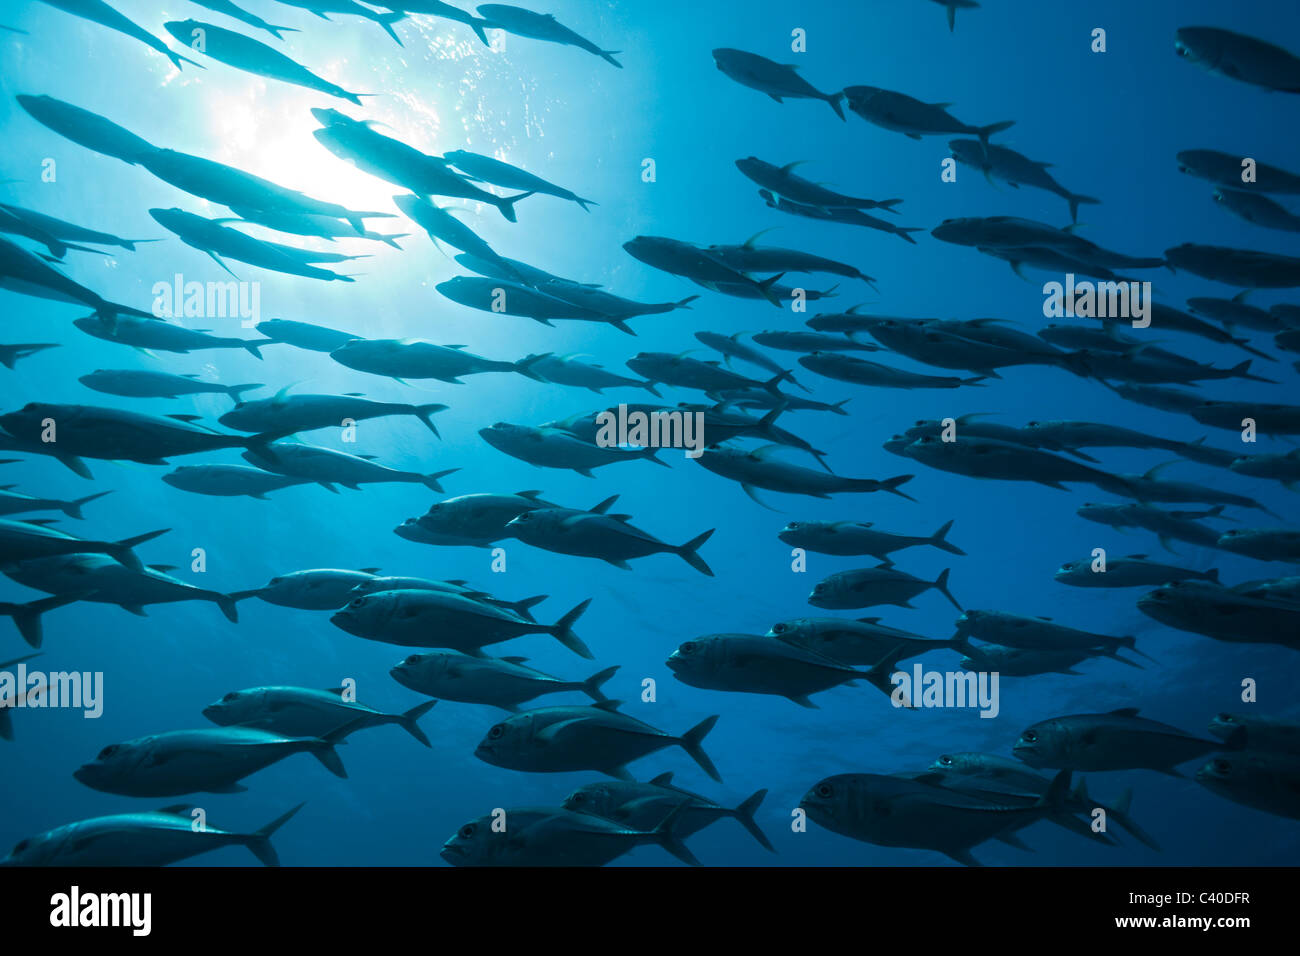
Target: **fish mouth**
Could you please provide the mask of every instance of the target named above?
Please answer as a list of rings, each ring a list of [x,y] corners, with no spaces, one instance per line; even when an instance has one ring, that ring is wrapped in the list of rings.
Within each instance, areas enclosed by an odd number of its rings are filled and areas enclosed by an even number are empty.
[[[467,859],[467,852],[460,846],[448,842],[440,849],[439,854],[443,860],[454,865],[457,861]]]
[[[681,669],[684,663],[679,656],[675,653],[665,660],[665,665],[671,670],[675,672]]]

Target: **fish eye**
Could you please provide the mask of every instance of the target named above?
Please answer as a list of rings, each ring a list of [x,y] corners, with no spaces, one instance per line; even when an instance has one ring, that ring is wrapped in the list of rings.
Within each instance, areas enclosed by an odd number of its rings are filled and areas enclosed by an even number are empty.
[[[813,592],[815,594],[819,594],[824,593],[825,589],[825,585],[823,583],[819,583],[814,587]]]
[[[938,763],[943,766],[952,766],[954,762],[950,755],[944,754],[938,759]]]
[[[494,740],[499,739],[505,734],[505,729],[503,724],[496,724],[488,731],[488,738]]]
[[[24,839],[14,846],[12,851],[12,855],[16,855],[21,853],[30,846],[30,839]]]
[[[366,602],[366,597],[358,597],[349,603],[348,607],[355,608],[360,608],[364,606]]]
[[[459,832],[459,836],[465,839],[471,838],[475,833],[477,828],[475,824],[467,824],[461,828]]]
[[[1231,770],[1231,765],[1229,761],[1220,758],[1212,761],[1212,765],[1215,772],[1222,774],[1226,774]]]
[[[279,576],[271,578],[269,584],[274,585],[281,583],[283,580],[283,578]]]
[[[788,530],[796,530],[801,528],[801,523],[797,522],[791,522],[788,526]]]
[[[1023,733],[1023,738],[1026,742],[1033,743],[1038,740],[1038,736],[1037,732],[1030,730]]]
[[[1224,723],[1236,723],[1235,719],[1232,714],[1224,713],[1217,714],[1217,720]]]
[[[239,696],[237,692],[232,692],[225,695],[222,699],[222,703],[231,703],[237,700]]]
[[[514,520],[520,522],[532,520],[533,516],[530,512],[524,512],[517,516]]]
[[[695,653],[699,646],[697,642],[689,641],[682,644],[679,649],[680,653],[689,655]]]
[[[576,790],[568,799],[567,802],[575,804],[580,804],[586,801],[586,794]]]
[[[833,794],[833,790],[832,786],[826,783],[817,785],[816,792],[819,797],[826,798],[830,798]]]
[[[788,630],[788,626],[784,623],[777,623],[772,629],[774,633],[780,634],[784,633]]]
[[[420,655],[411,655],[402,661],[400,666],[414,665],[419,661]]]
[[[98,754],[97,759],[101,760],[110,758],[112,756],[119,750],[119,745],[111,745],[106,747]]]

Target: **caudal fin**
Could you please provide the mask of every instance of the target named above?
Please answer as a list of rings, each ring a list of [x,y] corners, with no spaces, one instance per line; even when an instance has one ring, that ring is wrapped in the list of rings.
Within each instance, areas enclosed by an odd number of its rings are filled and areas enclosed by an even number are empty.
[[[1069,206],[1070,214],[1072,222],[1077,222],[1078,218],[1078,207],[1082,204],[1100,204],[1100,200],[1092,197],[1071,193],[1066,196]]]
[[[1154,663],[1159,663],[1156,659],[1144,653],[1136,647],[1136,639],[1132,636],[1125,636],[1118,639],[1119,645],[1128,648],[1134,653]]]
[[[399,46],[405,46],[392,28],[392,24],[400,21],[406,18],[406,13],[402,12],[391,12],[386,14],[376,15],[375,20],[390,36]]]
[[[59,508],[71,518],[78,519],[85,518],[81,511],[82,506],[96,499],[111,493],[111,490],[102,492],[71,501],[62,503]]]
[[[431,403],[415,406],[414,413],[433,433],[436,437],[441,438],[440,434],[436,426],[432,420],[431,416],[436,413],[447,409],[448,405],[437,403]]]
[[[714,715],[705,719],[682,735],[679,743],[703,770],[715,781],[721,782],[721,777],[712,761],[702,748],[702,741],[715,725],[718,719],[718,715]]]
[[[847,121],[841,104],[845,97],[843,90],[832,94],[826,94],[824,98],[842,121]]]
[[[683,799],[652,831],[652,835],[656,842],[675,857],[690,866],[702,866],[700,862],[686,846],[676,832],[685,811],[692,801]]]
[[[296,28],[284,26],[267,24],[263,28],[277,39],[283,41],[284,37],[280,34],[284,32],[302,32]]]
[[[713,573],[707,564],[697,553],[698,549],[709,539],[716,529],[710,529],[675,549],[676,553],[694,568],[707,576],[713,576]]]
[[[940,574],[934,583],[934,587],[940,591],[953,605],[960,612],[964,613],[964,609],[957,601],[948,588],[948,580],[951,569],[945,569]]]
[[[583,682],[583,691],[594,700],[599,701],[608,700],[602,689],[602,685],[612,678],[619,669],[617,665],[599,671]]]
[[[10,613],[22,638],[33,648],[39,648],[43,641],[43,632],[41,616],[45,612],[73,602],[87,596],[80,593],[52,596],[19,605]]]
[[[254,833],[247,836],[245,844],[264,866],[276,867],[280,865],[277,853],[270,842],[270,837],[280,828],[291,819],[305,806],[305,802],[299,804],[286,813],[272,821]]]
[[[736,807],[731,814],[754,838],[761,845],[771,852],[776,853],[775,848],[755,821],[755,813],[768,793],[767,789],[760,789]]]
[[[226,387],[226,392],[236,405],[242,401],[241,394],[246,391],[252,390],[265,387],[263,383],[250,383],[248,384],[232,385]]]
[[[420,704],[399,715],[394,715],[395,722],[401,726],[427,748],[432,746],[430,741],[422,729],[418,726],[417,721],[437,703],[436,698]]]
[[[773,290],[774,286],[784,275],[784,273],[779,273],[761,281],[756,281],[756,286],[762,294],[770,303],[779,308],[783,307],[780,297]]]
[[[583,658],[591,660],[595,657],[590,650],[572,630],[573,626],[586,610],[592,599],[586,599],[572,609],[546,631],[553,636],[565,646]]]
[[[331,773],[340,778],[347,779],[348,774],[334,746],[345,740],[348,735],[369,722],[370,717],[361,717],[335,730],[321,738],[311,742],[310,751]]]
[[[877,482],[878,488],[872,490],[882,490],[899,496],[911,501],[917,500],[909,495],[899,490],[899,487],[914,478],[914,474],[896,476],[879,482]]]
[[[442,493],[445,492],[439,482],[440,479],[460,470],[459,468],[454,468],[426,475],[420,476],[420,482],[436,492]]]
[[[167,528],[147,533],[107,544],[106,551],[120,563],[137,571],[143,570],[142,563],[132,549],[171,530]]]
[[[930,537],[929,543],[933,546],[949,553],[961,556],[965,556],[966,552],[947,541],[946,536],[954,522],[951,520],[946,523]]]
[[[978,137],[986,148],[988,145],[989,137],[993,135],[1009,128],[1015,124],[1015,120],[1010,120],[979,127],[976,132]]]
[[[529,191],[510,197],[494,197],[493,203],[507,220],[512,223],[517,223],[517,215],[513,205],[521,200],[535,194],[535,191]]]

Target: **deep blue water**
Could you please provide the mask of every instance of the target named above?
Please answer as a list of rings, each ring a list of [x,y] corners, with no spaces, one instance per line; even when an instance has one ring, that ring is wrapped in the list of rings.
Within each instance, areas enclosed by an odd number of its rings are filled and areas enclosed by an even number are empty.
[[[1044,272],[1020,279],[1003,263],[918,233],[915,246],[883,233],[797,219],[766,208],[732,162],[751,153],[859,195],[904,198],[898,222],[928,229],[947,217],[1009,214],[1065,225],[1065,202],[1040,190],[993,187],[969,167],[941,182],[946,135],[914,141],[806,100],[778,104],[720,74],[709,51],[728,45],[794,63],[821,90],[866,83],[945,103],[969,123],[1017,120],[997,141],[1044,161],[1067,187],[1103,200],[1084,209],[1082,235],[1131,255],[1155,255],[1186,240],[1294,253],[1295,236],[1253,227],[1214,207],[1209,184],[1177,171],[1176,151],[1209,147],[1294,167],[1296,99],[1208,74],[1174,56],[1176,27],[1212,23],[1300,48],[1300,14],[1288,4],[1001,2],[959,13],[955,34],[932,2],[546,2],[561,21],[620,55],[621,71],[582,51],[510,36],[503,52],[487,51],[464,25],[419,16],[399,25],[400,49],[375,24],[344,16],[332,22],[265,0],[243,4],[272,22],[297,27],[283,50],[349,89],[377,94],[364,108],[215,64],[179,72],[139,43],[40,3],[5,3],[2,53],[0,198],[122,236],[166,239],[109,257],[72,252],[65,271],[107,298],[147,308],[155,281],[226,279],[214,261],[159,229],[146,210],[169,205],[214,218],[230,212],[56,136],[16,106],[15,94],[48,94],[104,115],[155,143],[218,160],[351,208],[389,210],[397,189],[340,161],[313,140],[311,106],[338,107],[431,154],[462,148],[496,155],[599,202],[591,211],[545,196],[520,202],[518,225],[471,203],[463,219],[503,254],[632,298],[661,301],[701,292],[692,309],[632,320],[637,339],[610,328],[477,313],[443,299],[433,286],[462,270],[404,219],[370,223],[410,234],[401,251],[358,240],[337,247],[373,257],[342,265],[356,283],[322,283],[231,264],[241,278],[260,281],[262,312],[377,337],[421,337],[506,360],[541,351],[580,354],[617,371],[637,351],[695,349],[694,332],[801,328],[810,315],[865,303],[868,313],[1002,319],[1039,329]],[[1054,583],[1051,572],[1097,547],[1220,571],[1227,584],[1286,573],[1284,568],[1184,544],[1171,556],[1145,531],[1124,535],[1076,517],[1074,508],[1104,492],[960,478],[888,454],[880,443],[914,420],[990,411],[1010,425],[1041,417],[1102,421],[1232,449],[1238,436],[1120,399],[1101,385],[1043,366],[1012,368],[980,389],[896,392],[799,375],[826,402],[849,398],[849,417],[790,411],[780,423],[827,451],[836,473],[880,478],[914,471],[913,503],[882,494],[816,499],[759,492],[783,514],[761,509],[735,485],[668,451],[669,470],[638,461],[601,468],[594,479],[519,462],[486,445],[476,431],[496,421],[536,424],[613,404],[585,391],[495,374],[407,385],[349,370],[320,353],[268,346],[264,362],[235,351],[150,356],[84,335],[70,324],[85,309],[0,292],[5,341],[61,343],[0,373],[4,411],[35,401],[94,404],[215,419],[230,407],[225,396],[131,401],[88,391],[76,377],[98,367],[155,369],[280,388],[445,404],[439,442],[409,417],[362,422],[354,446],[327,429],[304,437],[419,472],[461,469],[445,480],[447,495],[541,489],[549,500],[585,508],[612,494],[639,525],[672,543],[718,528],[702,552],[717,576],[706,579],[669,554],[637,560],[632,571],[505,541],[508,571],[492,573],[488,551],[412,544],[392,530],[439,498],[421,485],[380,484],[338,494],[307,484],[258,499],[197,497],[162,483],[162,466],[93,461],[94,486],[47,459],[2,466],[4,482],[62,499],[113,489],[66,531],[111,540],[169,526],[140,555],[206,587],[233,592],[298,569],[380,567],[386,573],[464,579],[511,600],[542,593],[541,621],[592,597],[578,630],[598,659],[584,662],[542,634],[496,648],[568,678],[620,664],[608,690],[632,714],[674,734],[720,713],[706,744],[726,783],[715,785],[677,748],[634,763],[638,780],[662,773],[729,806],[767,787],[758,820],[780,851],[771,856],[730,820],[689,839],[706,865],[950,865],[940,854],[859,844],[815,826],[794,834],[790,815],[809,786],[828,774],[919,769],[947,750],[985,750],[1007,755],[1021,729],[1048,716],[1129,707],[1198,734],[1217,711],[1241,710],[1240,681],[1259,680],[1258,712],[1295,717],[1296,653],[1267,645],[1230,645],[1163,627],[1135,609],[1136,590],[1081,590]],[[1014,611],[1137,640],[1160,663],[1139,670],[1094,660],[1078,675],[1002,680],[1000,717],[983,721],[971,710],[896,711],[871,688],[846,686],[818,695],[819,711],[786,700],[699,690],[674,681],[663,660],[684,639],[714,632],[764,633],[775,621],[814,614],[805,595],[823,575],[874,561],[813,555],[800,575],[775,532],[797,519],[869,520],[888,530],[926,535],[951,518],[963,558],[920,547],[895,555],[900,567],[928,580],[951,565],[951,589],[964,606]],[[95,793],[70,775],[106,745],[157,731],[207,726],[201,708],[229,691],[270,683],[329,688],[353,677],[366,704],[403,711],[422,699],[387,676],[407,649],[356,639],[331,625],[327,613],[292,610],[249,599],[232,625],[209,603],[155,605],[141,618],[110,605],[79,603],[49,614],[41,668],[105,672],[104,716],[54,710],[15,713],[16,741],[0,743],[0,847],[70,820],[173,803]],[[340,781],[303,755],[251,776],[247,794],[197,796],[215,825],[256,828],[303,799],[308,805],[274,840],[285,865],[442,865],[437,849],[463,822],[501,807],[556,804],[595,774],[527,774],[486,765],[472,751],[500,711],[444,700],[424,720],[431,752],[394,727],[365,730],[340,749],[350,777]],[[1134,815],[1165,847],[1097,847],[1042,822],[1022,834],[1035,854],[990,842],[975,852],[987,864],[1294,864],[1300,856],[1295,823],[1229,803],[1197,785],[1143,770],[1089,775],[1090,791],[1105,798],[1132,787]],[[633,260],[620,246],[638,233],[731,244],[774,226],[765,241],[845,259],[878,279],[879,293],[852,279],[804,314],[702,290]],[[1279,485],[1188,462],[1168,475],[1249,493],[1294,522],[1295,497]],[[159,37],[165,20],[193,17],[251,34],[253,30],[184,1],[120,0],[116,6]],[[955,610],[932,591],[914,608],[861,611],[925,636],[949,637]],[[1294,402],[1297,377],[1289,362],[1253,364],[1282,384],[1206,383],[1207,396]],[[1147,272],[1163,302],[1236,291],[1193,275]],[[1172,332],[1158,342],[1198,361],[1236,364],[1242,353]],[[1099,451],[1104,468],[1136,473],[1171,457],[1159,451]],[[236,847],[190,860],[193,865],[246,865],[252,858]],[[676,865],[659,847],[644,847],[618,864]],[[0,660],[25,652],[9,625],[0,630]],[[4,579],[0,599],[24,602],[40,595]],[[927,668],[953,669],[957,659],[945,651],[924,658]],[[1092,28],[1107,30],[1108,52],[1089,52]],[[208,553],[204,574],[188,572],[192,548]],[[807,53],[789,52],[793,28],[807,31]],[[1254,305],[1289,301],[1286,291],[1252,294]],[[657,681],[657,702],[640,702],[643,678]],[[1264,438],[1251,451],[1288,451],[1290,443]],[[610,400],[644,401],[644,392],[611,389]],[[45,158],[57,161],[57,181],[40,181]],[[664,389],[668,401],[695,401],[699,393]],[[255,336],[228,319],[219,334]],[[645,158],[656,161],[656,182],[642,181]],[[201,460],[239,462],[231,450]]]

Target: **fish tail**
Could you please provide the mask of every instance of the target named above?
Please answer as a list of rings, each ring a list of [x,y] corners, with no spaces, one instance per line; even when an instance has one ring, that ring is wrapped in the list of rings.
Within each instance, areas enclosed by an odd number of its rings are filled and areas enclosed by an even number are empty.
[[[668,852],[689,866],[702,866],[700,862],[685,845],[675,831],[684,813],[691,801],[687,798],[677,805],[650,833],[654,840]]]
[[[166,49],[165,52],[169,59],[178,70],[182,70],[182,63],[188,63],[201,69],[205,69],[205,67],[193,60],[175,53],[169,49]]]
[[[250,383],[244,384],[227,386],[225,390],[228,395],[236,405],[240,404],[242,400],[241,393],[245,391],[266,387],[263,383]]]
[[[275,832],[292,818],[305,806],[305,802],[299,804],[284,814],[269,823],[254,833],[247,836],[245,844],[264,866],[277,868],[280,864],[277,854],[269,839]]]
[[[910,244],[916,244],[916,240],[909,233],[925,231],[920,227],[898,227],[894,232]]]
[[[903,485],[913,479],[914,475],[909,474],[897,476],[881,481],[870,480],[875,487],[868,489],[873,491],[878,490],[882,490],[899,496],[912,501],[916,500],[909,495],[899,490],[899,486]]]
[[[225,617],[232,623],[238,623],[238,617],[237,604],[238,598],[233,594],[225,594],[218,592],[214,592],[213,599],[220,609]]]
[[[565,646],[583,658],[591,660],[595,657],[572,629],[573,626],[586,610],[592,599],[586,599],[572,609],[546,631],[553,636]]]
[[[296,28],[285,26],[267,24],[264,28],[268,32],[272,34],[276,39],[283,40],[282,32],[302,32]]]
[[[846,399],[838,402],[832,403],[829,410],[836,414],[848,416],[848,412],[844,410],[844,407],[851,399]]]
[[[1123,636],[1118,639],[1118,645],[1132,651],[1136,654],[1154,663],[1159,663],[1156,659],[1136,648],[1136,638],[1133,636]]]
[[[676,553],[695,569],[708,576],[712,577],[713,573],[705,561],[697,554],[698,550],[713,534],[716,529],[710,529],[675,549]]]
[[[168,532],[170,529],[162,529],[139,535],[108,544],[106,549],[108,553],[122,564],[137,571],[142,570],[142,564],[132,548]]]
[[[245,349],[256,358],[261,360],[263,357],[260,351],[260,346],[264,343],[249,341],[241,341],[240,346]]]
[[[517,215],[514,205],[519,201],[535,194],[535,190],[521,193],[511,197],[493,197],[492,202],[509,222],[513,223],[517,223]]]
[[[934,583],[934,587],[940,591],[957,609],[960,612],[964,613],[964,609],[960,605],[950,591],[948,587],[948,580],[951,569],[945,569],[940,574]]]
[[[392,28],[392,24],[405,19],[407,15],[403,12],[390,12],[385,14],[378,14],[374,17],[375,21],[382,27],[399,46],[404,46],[401,40]]]
[[[526,620],[535,621],[535,619],[531,613],[531,608],[547,599],[550,595],[539,595],[515,602],[500,602],[500,605],[507,608]]]
[[[79,594],[71,594],[57,595],[33,601],[18,606],[10,613],[21,636],[32,648],[39,648],[43,641],[43,633],[41,615],[45,612],[80,599],[87,595]],[[0,714],[6,710],[0,706]],[[5,739],[12,739],[11,735]]]
[[[399,715],[394,715],[394,721],[426,747],[432,748],[430,740],[416,722],[433,707],[438,701],[434,699],[419,704]]]
[[[344,741],[347,735],[358,729],[370,719],[368,718],[358,718],[321,738],[309,741],[309,750],[324,767],[337,777],[347,780],[348,774],[335,748],[336,744]]]
[[[599,56],[616,67],[622,69],[622,64],[613,57],[623,51],[614,51],[600,50],[598,53]]]
[[[415,414],[433,433],[436,437],[441,438],[440,434],[436,426],[432,420],[431,416],[436,413],[447,409],[448,405],[437,403],[431,403],[415,406]]]
[[[831,94],[826,94],[824,98],[842,121],[848,121],[841,104],[845,98],[845,94],[842,90]]]
[[[594,201],[580,197],[575,196],[574,200],[583,210],[588,212],[590,211],[589,207],[600,205]]]
[[[713,715],[700,722],[681,736],[679,743],[703,770],[715,781],[721,782],[721,777],[712,761],[702,748],[702,742],[705,736],[712,730],[718,719],[718,715]]]
[[[82,514],[81,507],[89,502],[102,497],[112,492],[110,491],[105,491],[61,504],[61,509],[68,517],[76,519],[83,519],[84,515]]]
[[[761,281],[756,281],[756,286],[762,294],[770,303],[779,308],[782,308],[781,300],[777,294],[773,292],[773,288],[779,280],[783,277],[785,273],[779,273]]]
[[[475,34],[485,46],[491,47],[491,44],[486,34],[484,24],[490,24],[490,21],[483,19],[476,20],[472,19],[466,24],[469,25]]]
[[[395,234],[393,235],[383,235],[378,237],[381,241],[395,249],[401,251],[402,247],[396,242],[397,239],[409,236],[409,234]]]
[[[539,361],[552,355],[554,353],[549,353],[532,354],[512,364],[514,371],[536,381],[545,383],[545,380],[538,373],[532,370],[531,366]]]
[[[755,819],[755,814],[768,792],[766,789],[760,789],[736,807],[731,814],[754,838],[758,843],[771,852],[775,853],[776,849],[758,825]]]
[[[1125,789],[1115,807],[1102,808],[1131,835],[1149,848],[1158,852],[1162,851],[1161,845],[1133,820],[1129,813],[1132,800],[1132,791]]]
[[[1078,208],[1080,204],[1100,204],[1100,200],[1095,198],[1079,194],[1067,193],[1067,201],[1069,205],[1070,214],[1072,223],[1078,221]]]
[[[447,470],[420,476],[420,481],[432,490],[441,493],[445,490],[440,486],[439,479],[451,474],[460,470],[459,468],[453,468]]]
[[[981,142],[986,149],[989,144],[989,137],[997,133],[1004,131],[1014,125],[1016,121],[1009,120],[977,128],[976,133]]]
[[[932,546],[956,555],[963,556],[967,553],[946,541],[946,536],[953,524],[953,520],[950,520],[930,537],[929,542]]]
[[[602,685],[612,678],[619,669],[618,665],[601,670],[582,682],[582,690],[595,701],[609,700],[602,690]]]

